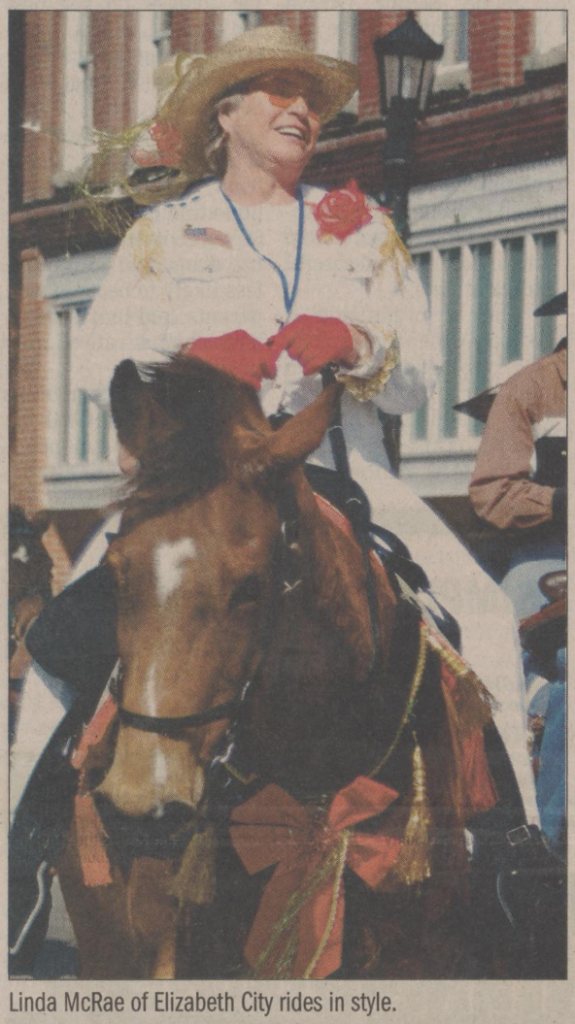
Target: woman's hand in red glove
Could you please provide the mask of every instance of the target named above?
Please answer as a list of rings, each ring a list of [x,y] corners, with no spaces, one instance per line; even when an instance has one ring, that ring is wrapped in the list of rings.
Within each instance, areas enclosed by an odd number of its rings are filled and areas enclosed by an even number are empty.
[[[287,324],[271,339],[273,351],[278,355],[282,351],[287,351],[291,357],[300,363],[306,376],[316,373],[329,363],[336,363],[351,367],[356,361],[356,355],[352,329],[339,319],[312,316],[303,314]]]
[[[215,337],[200,338],[184,345],[180,350],[180,355],[195,357],[235,377],[239,380],[259,390],[263,378],[271,379],[275,376],[277,355],[269,345],[261,343],[244,330],[238,330]]]

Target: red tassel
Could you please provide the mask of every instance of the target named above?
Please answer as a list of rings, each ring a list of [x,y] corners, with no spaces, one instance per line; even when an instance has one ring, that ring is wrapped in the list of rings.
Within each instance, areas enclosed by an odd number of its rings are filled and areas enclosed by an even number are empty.
[[[71,757],[71,765],[78,770],[82,768],[91,747],[101,741],[110,723],[117,714],[117,707],[112,697],[108,696],[97,711],[85,729]]]
[[[95,887],[111,884],[112,880],[110,864],[104,842],[106,834],[94,803],[93,796],[89,793],[84,796],[75,796],[75,815],[78,849],[84,884],[88,887]]]

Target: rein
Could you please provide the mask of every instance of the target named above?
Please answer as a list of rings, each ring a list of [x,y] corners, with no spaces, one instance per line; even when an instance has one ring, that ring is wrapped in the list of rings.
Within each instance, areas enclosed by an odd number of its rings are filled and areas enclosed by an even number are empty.
[[[370,522],[369,507],[350,491],[345,503],[345,513],[351,525],[355,539],[361,550],[365,574],[365,588],[370,620],[370,628],[372,643],[372,653],[367,676],[368,680],[377,665],[381,651],[375,581],[371,559]],[[331,425],[328,430],[328,435],[336,472],[349,484],[353,484],[346,443],[341,418],[341,398],[338,397]],[[322,383],[324,390],[336,381],[334,364],[330,364],[321,370]]]

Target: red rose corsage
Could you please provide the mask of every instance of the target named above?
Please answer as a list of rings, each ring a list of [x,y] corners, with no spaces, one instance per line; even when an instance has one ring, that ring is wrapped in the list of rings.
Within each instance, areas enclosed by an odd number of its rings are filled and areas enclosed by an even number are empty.
[[[326,194],[314,208],[314,216],[319,226],[318,239],[336,238],[341,242],[351,234],[372,221],[372,215],[365,196],[359,189],[355,181],[351,180],[344,188],[333,190]]]
[[[158,121],[152,124],[148,131],[148,135],[155,145],[149,148],[145,146],[135,148],[131,154],[133,161],[143,167],[154,166],[160,164],[167,167],[176,167],[180,165],[182,157],[183,141],[181,133],[171,125],[165,122]]]

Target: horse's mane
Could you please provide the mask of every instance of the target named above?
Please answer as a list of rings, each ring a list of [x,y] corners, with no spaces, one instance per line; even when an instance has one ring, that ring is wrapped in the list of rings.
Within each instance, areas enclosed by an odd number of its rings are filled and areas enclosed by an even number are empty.
[[[207,493],[223,480],[226,471],[224,445],[233,423],[240,420],[247,406],[260,410],[254,390],[222,372],[198,360],[174,355],[168,362],[139,366],[139,374],[142,382],[139,395],[114,394],[114,384],[111,389],[113,417],[121,439],[130,418],[134,418],[142,408],[143,388],[155,409],[157,426],[139,459],[139,467],[130,491],[122,503],[129,523],[161,514],[169,509]]]

